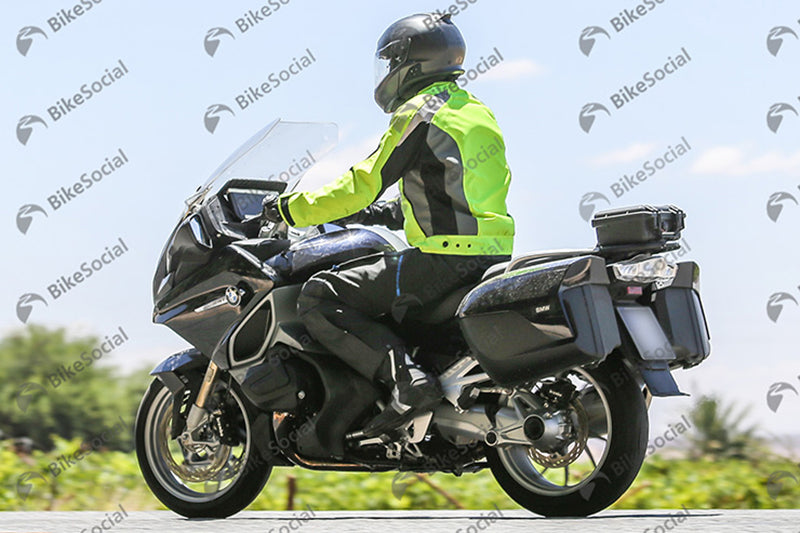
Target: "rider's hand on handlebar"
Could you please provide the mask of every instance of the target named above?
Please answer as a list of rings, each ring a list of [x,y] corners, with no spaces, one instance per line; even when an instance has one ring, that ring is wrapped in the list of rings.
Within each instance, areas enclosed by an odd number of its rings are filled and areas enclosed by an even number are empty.
[[[279,223],[284,222],[278,207],[279,197],[276,196],[264,198],[263,207],[262,218],[265,223]]]

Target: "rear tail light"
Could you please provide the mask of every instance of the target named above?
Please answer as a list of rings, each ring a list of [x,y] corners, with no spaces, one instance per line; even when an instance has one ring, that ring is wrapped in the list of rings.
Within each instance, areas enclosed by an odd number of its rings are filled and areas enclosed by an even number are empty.
[[[656,289],[660,289],[670,286],[674,280],[678,270],[676,265],[662,256],[655,256],[644,259],[634,259],[629,261],[613,264],[612,269],[615,279],[622,282],[631,283],[647,284],[651,283],[655,284]]]

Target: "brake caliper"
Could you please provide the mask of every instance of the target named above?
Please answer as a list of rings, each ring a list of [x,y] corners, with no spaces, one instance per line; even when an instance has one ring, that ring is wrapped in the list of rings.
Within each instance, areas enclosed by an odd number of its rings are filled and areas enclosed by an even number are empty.
[[[577,388],[568,380],[557,380],[543,383],[536,394],[544,401],[545,408],[552,411],[564,409],[569,409],[577,395]]]

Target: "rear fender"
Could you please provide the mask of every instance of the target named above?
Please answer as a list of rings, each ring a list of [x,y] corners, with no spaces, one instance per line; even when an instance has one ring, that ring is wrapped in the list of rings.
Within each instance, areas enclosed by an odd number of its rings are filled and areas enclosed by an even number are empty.
[[[616,311],[619,321],[619,328],[623,338],[622,352],[642,378],[652,395],[657,397],[686,396],[687,394],[681,392],[670,371],[670,363],[676,360],[676,355],[669,340],[663,330],[651,308],[638,305],[621,305],[616,307]]]

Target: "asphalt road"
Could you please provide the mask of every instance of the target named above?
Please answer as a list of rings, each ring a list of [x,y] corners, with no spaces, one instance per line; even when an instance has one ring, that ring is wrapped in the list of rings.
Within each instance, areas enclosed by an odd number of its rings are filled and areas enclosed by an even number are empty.
[[[502,511],[502,517],[496,511],[394,511],[316,512],[312,517],[310,512],[244,512],[226,520],[188,520],[169,512],[132,512],[127,515],[101,512],[14,512],[0,513],[0,533],[38,532],[67,533],[131,532],[192,533],[214,532],[305,533],[330,532],[381,533],[419,531],[424,529],[424,533],[475,533],[483,531],[509,532],[564,533],[577,531],[595,533],[659,533],[670,531],[691,533],[750,532],[767,533],[771,532],[800,533],[800,510],[776,511],[736,511],[690,510],[687,517],[684,511],[610,511],[585,519],[543,519],[522,511]]]

